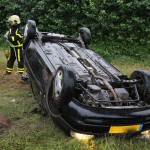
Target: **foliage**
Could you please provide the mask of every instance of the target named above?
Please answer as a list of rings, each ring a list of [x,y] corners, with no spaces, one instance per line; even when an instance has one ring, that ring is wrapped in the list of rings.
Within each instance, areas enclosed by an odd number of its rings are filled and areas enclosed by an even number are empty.
[[[58,33],[73,34],[82,26],[88,27],[91,31],[94,39],[98,41],[100,40],[119,41],[126,44],[130,42],[131,43],[137,42],[141,44],[145,44],[149,42],[150,34],[150,4],[149,0],[131,0],[133,1],[125,0],[65,0],[38,0],[40,1],[32,0],[0,0],[0,4],[1,12],[0,17],[2,18],[1,21],[0,32],[4,33],[7,29],[6,21],[10,15],[15,14],[20,15],[22,22],[23,27],[28,19],[32,19],[36,21],[38,26],[40,30],[54,32]]]

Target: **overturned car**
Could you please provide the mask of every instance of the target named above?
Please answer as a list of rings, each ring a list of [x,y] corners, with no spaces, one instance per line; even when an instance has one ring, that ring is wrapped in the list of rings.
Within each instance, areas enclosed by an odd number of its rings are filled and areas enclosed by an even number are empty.
[[[98,135],[102,133],[138,133],[150,129],[150,72],[145,70],[137,70],[133,72],[129,78],[109,63],[103,58],[90,49],[89,47],[91,36],[90,30],[86,28],[79,28],[78,37],[76,38],[59,34],[38,31],[35,21],[29,19],[26,25],[24,36],[25,62],[35,98],[41,107],[46,110],[49,115],[64,129],[69,132],[74,132],[88,134]]]

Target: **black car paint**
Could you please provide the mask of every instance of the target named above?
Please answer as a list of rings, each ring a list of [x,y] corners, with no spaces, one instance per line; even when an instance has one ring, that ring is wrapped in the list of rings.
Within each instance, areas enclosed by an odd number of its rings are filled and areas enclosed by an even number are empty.
[[[75,64],[79,64],[80,68],[77,73],[83,81],[85,76],[88,76],[88,72],[76,61],[78,60],[74,58],[70,61],[69,59],[65,59],[64,55],[67,55],[67,58],[71,56],[68,54],[67,49],[69,47],[73,48],[76,52],[77,50],[79,55],[85,55],[90,59],[88,59],[98,71],[99,68],[90,60],[94,60],[97,64],[102,63],[104,66],[100,65],[102,70],[99,70],[99,74],[106,76],[108,72],[116,75],[117,76],[124,76],[121,72],[107,62],[100,56],[90,58],[90,54],[95,52],[90,50],[81,48],[77,46],[77,44],[73,42],[69,43],[62,42],[66,47],[66,48],[57,42],[41,41],[41,39],[35,38],[30,39],[25,51],[25,63],[27,67],[29,76],[31,81],[34,85],[34,89],[38,89],[35,95],[39,102],[42,100],[43,101],[48,113],[52,116],[57,123],[58,123],[68,131],[73,131],[82,133],[93,134],[97,135],[103,133],[108,133],[111,125],[122,126],[135,125],[139,124],[143,125],[141,131],[145,130],[150,129],[150,106],[147,106],[135,108],[124,108],[126,107],[118,108],[99,108],[87,106],[81,103],[74,98],[66,105],[62,107],[61,111],[58,110],[56,105],[50,97],[51,93],[53,80],[58,67],[62,64],[71,65],[77,68],[78,66]],[[108,69],[102,72],[103,67]],[[53,56],[52,51],[57,51]],[[58,60],[56,55],[59,55],[59,60]]]

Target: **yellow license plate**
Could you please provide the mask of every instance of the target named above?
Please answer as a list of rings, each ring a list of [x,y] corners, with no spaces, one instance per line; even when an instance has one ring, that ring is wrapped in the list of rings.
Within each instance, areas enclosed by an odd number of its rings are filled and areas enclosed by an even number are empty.
[[[123,133],[134,132],[141,131],[143,126],[144,125],[131,125],[129,126],[111,126],[109,132],[110,133]]]

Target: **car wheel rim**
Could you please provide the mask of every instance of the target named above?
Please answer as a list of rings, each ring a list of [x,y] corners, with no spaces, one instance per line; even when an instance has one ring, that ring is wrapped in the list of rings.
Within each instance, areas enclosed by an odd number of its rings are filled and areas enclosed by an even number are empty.
[[[58,98],[61,93],[62,89],[63,84],[62,86],[63,76],[63,72],[60,70],[59,70],[56,75],[55,77],[54,90],[54,97],[57,98]]]

